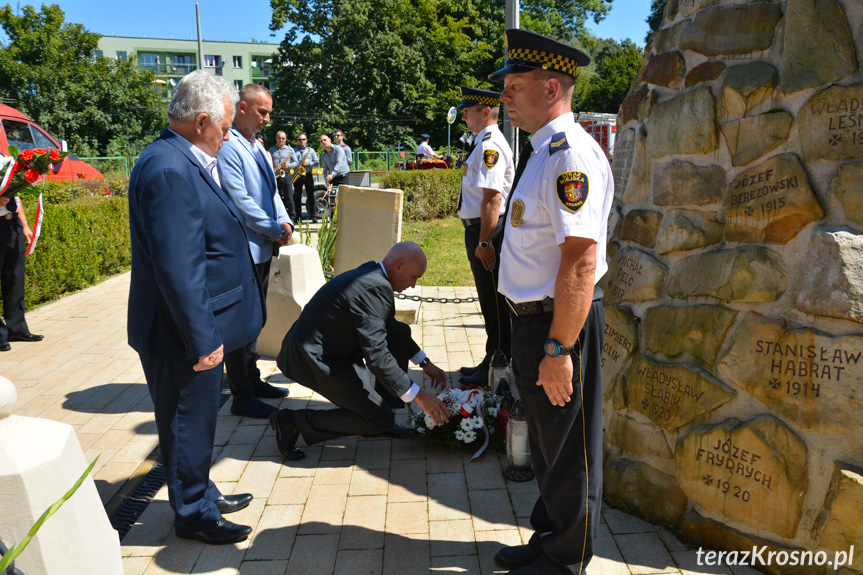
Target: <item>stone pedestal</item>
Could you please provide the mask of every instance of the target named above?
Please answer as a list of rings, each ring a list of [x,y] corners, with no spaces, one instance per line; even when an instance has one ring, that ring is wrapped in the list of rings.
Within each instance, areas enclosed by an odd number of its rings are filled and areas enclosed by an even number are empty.
[[[277,357],[285,335],[299,316],[305,305],[325,282],[318,252],[312,248],[299,243],[281,247],[279,258],[272,261],[267,300],[267,321],[258,339],[258,351],[262,356]]]
[[[338,235],[336,239],[334,269],[335,275],[353,269],[370,260],[380,261],[394,244],[400,241],[403,204],[403,194],[402,190],[388,189],[362,188],[344,185],[339,187],[338,202]]]
[[[88,465],[73,429],[70,425],[43,419],[9,415],[16,399],[15,388],[9,380],[0,376],[0,539],[8,548],[20,542],[44,511],[64,495],[74,484]],[[52,516],[48,519],[15,562],[16,567],[26,574],[69,575],[123,575],[123,570],[118,533],[111,526],[96,489],[92,476],[88,476],[72,497]]]

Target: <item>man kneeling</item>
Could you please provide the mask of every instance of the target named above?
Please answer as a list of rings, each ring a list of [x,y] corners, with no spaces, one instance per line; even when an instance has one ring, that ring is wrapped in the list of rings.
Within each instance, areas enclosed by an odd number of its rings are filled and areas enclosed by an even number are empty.
[[[429,361],[410,337],[409,327],[395,320],[394,293],[414,286],[426,269],[427,261],[420,247],[412,242],[401,242],[392,247],[381,263],[369,262],[335,277],[315,294],[285,337],[277,361],[278,366],[285,375],[320,394],[338,407],[331,410],[282,410],[270,415],[271,427],[275,430],[279,449],[289,461],[304,457],[295,447],[300,434],[308,445],[331,439],[351,435],[374,436],[392,433],[394,428],[393,406],[399,401],[414,401],[439,425],[448,421],[448,410],[438,398],[412,382],[407,373],[407,360],[414,359],[431,379],[433,386],[443,388],[446,381],[444,372]],[[376,385],[372,385],[368,370],[374,375]]]

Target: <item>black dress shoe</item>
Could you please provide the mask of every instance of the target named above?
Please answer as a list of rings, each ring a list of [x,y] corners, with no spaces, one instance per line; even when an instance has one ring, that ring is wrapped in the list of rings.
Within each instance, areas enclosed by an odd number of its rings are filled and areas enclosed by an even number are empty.
[[[27,332],[22,332],[18,333],[14,332],[10,332],[8,337],[8,341],[25,342],[38,342],[43,340],[44,336],[42,335],[38,335]]]
[[[239,404],[234,400],[231,407],[231,413],[234,415],[260,419],[265,419],[269,418],[271,414],[277,411],[276,407],[265,403],[253,397]]]
[[[398,424],[394,423],[392,429],[392,430],[386,432],[382,435],[386,437],[391,437],[397,439],[409,439],[415,437],[418,433],[414,428],[402,426]]]
[[[459,367],[459,373],[463,376],[467,376],[474,375],[477,371],[482,370],[488,370],[489,362],[486,357],[479,365],[472,367]]]
[[[483,386],[488,384],[488,374],[489,376],[488,368],[484,368],[477,371],[473,374],[468,376],[464,376],[459,379],[459,382],[464,385],[479,385]]]
[[[0,342],[0,352],[10,351],[11,347],[9,343],[7,342]]]
[[[227,514],[241,510],[247,507],[253,499],[253,495],[249,494],[238,494],[234,495],[222,495],[214,501],[220,513]]]
[[[528,545],[513,546],[505,547],[498,552],[494,558],[496,564],[504,569],[514,570],[531,564],[535,561],[542,555],[541,551],[536,551]]]
[[[199,531],[191,532],[175,531],[178,538],[188,539],[201,541],[208,544],[229,544],[244,541],[252,531],[252,527],[235,524],[223,518],[220,521],[212,526]]]
[[[264,398],[277,399],[287,397],[290,393],[288,389],[274,386],[266,382],[261,381],[253,384],[253,395],[257,398]]]
[[[275,430],[277,443],[279,450],[288,460],[295,461],[303,459],[306,453],[294,448],[300,434],[299,429],[292,424],[290,410],[283,409],[273,413],[269,416],[271,429]]]

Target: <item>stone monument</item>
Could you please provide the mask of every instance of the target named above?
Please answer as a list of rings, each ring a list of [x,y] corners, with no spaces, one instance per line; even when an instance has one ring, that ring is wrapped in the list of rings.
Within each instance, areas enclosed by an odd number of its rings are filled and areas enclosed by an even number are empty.
[[[863,574],[863,159],[863,4],[858,0],[668,0],[662,24],[647,45],[643,66],[619,112],[614,160],[615,206],[610,222],[609,270],[602,281],[607,311],[603,365],[606,406],[606,499],[648,520],[672,526],[689,542],[730,551],[743,551],[759,545],[775,551],[804,550],[830,558],[856,547],[857,555],[838,572]],[[775,564],[753,566],[768,573],[834,573],[831,565],[786,567]]]

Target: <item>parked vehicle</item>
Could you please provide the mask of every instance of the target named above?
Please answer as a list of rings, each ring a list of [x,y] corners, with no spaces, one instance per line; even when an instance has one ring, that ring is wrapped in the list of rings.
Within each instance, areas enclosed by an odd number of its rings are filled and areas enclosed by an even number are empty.
[[[589,113],[581,112],[575,114],[575,119],[585,130],[589,134],[598,142],[605,152],[610,161],[613,155],[616,132],[616,114],[604,113]]]
[[[327,199],[327,186],[323,174],[323,168],[319,167],[312,168],[313,180],[314,202],[316,218],[321,219],[327,211],[328,200]],[[304,188],[302,199],[302,206],[306,206],[306,195]],[[289,172],[292,178],[295,174],[295,170],[291,169]]]
[[[36,148],[53,148],[67,152],[67,146],[65,141],[60,142],[24,114],[4,104],[0,104],[0,153],[8,155],[8,147],[13,144],[20,150]],[[104,180],[103,174],[70,152],[68,157],[47,174],[47,180],[98,179]]]

